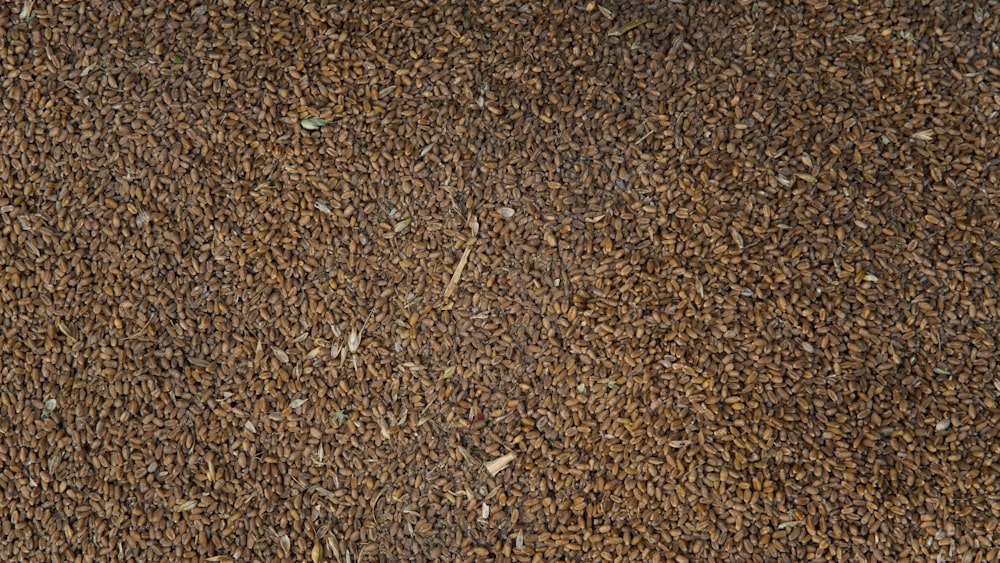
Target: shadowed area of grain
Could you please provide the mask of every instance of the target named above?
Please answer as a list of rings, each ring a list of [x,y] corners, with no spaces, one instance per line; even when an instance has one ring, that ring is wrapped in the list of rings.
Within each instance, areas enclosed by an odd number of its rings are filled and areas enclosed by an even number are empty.
[[[592,2],[312,3],[223,1],[206,3],[30,2],[0,12],[0,538],[4,560],[417,561],[848,561],[991,561],[1000,557],[998,309],[1000,170],[1000,4],[896,2],[892,9],[838,2]]]

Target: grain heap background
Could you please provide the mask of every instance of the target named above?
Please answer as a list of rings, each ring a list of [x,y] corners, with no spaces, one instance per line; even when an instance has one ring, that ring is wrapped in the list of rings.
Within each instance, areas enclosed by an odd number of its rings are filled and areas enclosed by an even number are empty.
[[[419,561],[774,560],[997,561],[1000,529],[998,323],[1000,164],[1000,4],[993,2],[889,2],[872,9],[848,2],[481,2],[371,4],[279,2],[142,3],[98,1],[7,4],[0,15],[0,313],[0,558],[7,560],[232,560]],[[509,453],[517,457],[494,475],[484,465]]]

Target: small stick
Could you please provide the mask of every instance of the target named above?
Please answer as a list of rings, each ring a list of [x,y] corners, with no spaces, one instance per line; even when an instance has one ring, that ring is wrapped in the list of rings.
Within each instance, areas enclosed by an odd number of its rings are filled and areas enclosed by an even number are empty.
[[[392,22],[399,18],[401,14],[397,14],[388,20],[381,22],[360,38],[362,39],[366,38],[379,29],[384,25]]]
[[[449,298],[453,295],[459,280],[466,266],[472,249],[471,245],[469,245],[464,252],[455,270],[451,279],[445,289],[443,295],[445,299]]]

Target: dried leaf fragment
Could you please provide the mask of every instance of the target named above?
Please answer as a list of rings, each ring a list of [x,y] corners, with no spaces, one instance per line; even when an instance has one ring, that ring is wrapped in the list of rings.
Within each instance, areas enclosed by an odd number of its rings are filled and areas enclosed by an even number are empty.
[[[32,18],[32,13],[35,0],[26,0],[22,7],[19,14],[19,18],[23,21],[27,21]]]
[[[450,366],[444,371],[442,375],[439,379],[440,380],[448,379],[454,376],[457,370],[457,366]]]
[[[668,445],[672,448],[678,449],[686,447],[691,445],[693,443],[689,440],[677,440],[671,441]]]
[[[612,29],[608,34],[610,36],[620,36],[646,23],[648,19],[644,18],[640,18],[628,22]]]
[[[794,521],[790,521],[781,523],[777,527],[778,530],[783,530],[789,528],[795,527],[803,524],[804,522],[801,520],[796,520]]]
[[[485,464],[486,469],[490,474],[491,476],[495,476],[512,462],[516,457],[516,455],[512,453],[508,453]]]
[[[285,364],[289,363],[290,359],[286,352],[276,347],[272,347],[272,351],[277,359],[278,359],[280,363]]]
[[[299,123],[302,128],[311,131],[320,129],[330,123],[326,120],[319,117],[312,116],[301,120]]]
[[[406,229],[412,222],[412,218],[406,218],[396,223],[393,228],[394,233],[399,233]]]
[[[313,547],[311,551],[311,560],[315,563],[320,563],[323,559],[323,549],[321,541],[319,537],[317,537],[314,543]]]
[[[466,461],[472,464],[478,464],[479,462],[467,449],[461,446],[458,446],[458,451]]]
[[[731,234],[734,241],[740,250],[744,250],[744,241],[739,231],[734,228],[731,229]]]
[[[924,130],[914,133],[912,136],[913,139],[924,141],[932,141],[934,134],[933,130]]]
[[[348,336],[346,350],[353,354],[358,351],[363,334],[374,313],[373,309],[359,330],[352,329]],[[341,352],[342,356],[345,352],[342,348]]]
[[[99,64],[95,62],[85,67],[81,72],[81,77],[85,77],[98,68]]]
[[[294,409],[292,410],[297,409],[307,402],[306,401],[305,399],[295,399],[289,404],[289,408]]]
[[[57,321],[57,329],[72,342],[77,342],[80,338],[79,331],[75,328],[69,328],[64,324],[60,321]]]
[[[327,215],[331,215],[333,211],[329,208],[328,203],[324,200],[316,200],[313,205],[315,209]]]
[[[817,178],[811,174],[805,173],[795,173],[795,176],[804,181],[811,183],[817,183]]]

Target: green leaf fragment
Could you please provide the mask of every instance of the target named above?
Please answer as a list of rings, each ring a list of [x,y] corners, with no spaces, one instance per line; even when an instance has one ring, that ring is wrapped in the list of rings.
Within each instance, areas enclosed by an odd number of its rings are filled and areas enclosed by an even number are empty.
[[[313,130],[317,130],[327,125],[328,121],[322,118],[318,117],[308,117],[301,120],[300,124],[304,129],[312,131]]]

